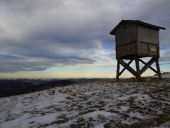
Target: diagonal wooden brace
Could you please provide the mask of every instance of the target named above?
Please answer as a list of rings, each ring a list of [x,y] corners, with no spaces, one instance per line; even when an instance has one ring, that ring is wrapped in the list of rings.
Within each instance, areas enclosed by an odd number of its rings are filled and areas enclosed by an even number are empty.
[[[127,63],[122,59],[121,58],[117,59],[117,77],[116,75],[117,80],[119,80],[119,76],[126,70],[127,70],[139,80],[141,80],[141,75],[149,68],[157,74],[159,75],[157,76],[161,79],[162,78],[160,69],[159,64],[159,58],[155,57],[151,58],[148,62],[144,62],[142,59],[135,57],[133,59],[132,57],[128,63]],[[136,66],[136,70],[133,69],[130,65],[133,61],[134,60],[135,60]],[[140,62],[144,64],[144,66],[141,70],[140,68],[140,65],[139,61]],[[156,65],[156,69],[153,68],[152,65],[155,61]],[[120,65],[124,66],[123,67],[123,69],[119,72],[120,69]]]
[[[124,67],[119,74],[119,76],[127,69]],[[131,60],[127,63],[128,67],[133,61],[133,58],[132,60]]]
[[[119,61],[122,66],[135,76],[136,76],[136,71],[132,68],[126,63],[121,59]],[[132,59],[132,61],[133,61],[133,60]]]
[[[140,74],[140,75],[144,73],[147,69],[151,67],[151,65],[155,62],[155,58],[152,58],[149,62],[145,64],[145,66],[141,69]]]
[[[158,73],[155,69],[150,66],[148,67],[157,74]],[[145,66],[147,63],[140,59],[139,58],[140,63],[141,61]]]

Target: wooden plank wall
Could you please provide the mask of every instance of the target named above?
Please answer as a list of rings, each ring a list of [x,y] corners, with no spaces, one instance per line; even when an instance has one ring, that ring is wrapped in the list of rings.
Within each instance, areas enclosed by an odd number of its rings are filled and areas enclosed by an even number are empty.
[[[159,44],[159,31],[154,30],[141,26],[137,26],[137,37],[138,35],[137,39],[138,37],[138,41],[151,43],[155,44]]]
[[[120,46],[126,44],[127,44],[133,41],[136,41],[137,39],[136,30],[137,32],[136,28],[136,25],[134,24],[125,24],[121,26],[117,31],[115,36],[116,40],[116,46]]]
[[[139,50],[138,48],[139,52],[139,55],[143,56],[141,55],[150,56],[158,56],[159,58],[159,44],[155,44],[143,42],[139,42]]]
[[[116,47],[116,57],[119,58],[129,56],[137,55],[138,56],[145,57],[149,56],[147,57],[152,57],[152,56],[160,58],[159,57],[159,44],[155,44],[143,42],[135,43],[137,42],[133,42],[119,46]],[[137,45],[138,43],[138,47]]]
[[[117,50],[116,54],[118,54],[115,56],[119,57],[133,55],[137,54],[136,53],[136,43],[134,42],[126,44],[119,46],[117,46],[116,52]]]

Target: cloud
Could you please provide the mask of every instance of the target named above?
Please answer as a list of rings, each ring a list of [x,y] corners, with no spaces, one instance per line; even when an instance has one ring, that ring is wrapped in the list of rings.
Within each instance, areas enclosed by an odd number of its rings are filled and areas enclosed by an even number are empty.
[[[169,64],[170,62],[170,50],[169,52],[170,46],[168,45],[164,45],[166,46],[162,48],[160,55],[161,57],[160,58],[161,64]]]
[[[141,20],[165,27],[168,29],[163,32],[161,30],[161,37],[160,39],[162,44],[166,44],[170,40],[169,35],[170,34],[169,11],[170,4],[169,0],[133,0],[129,1],[123,0],[100,0],[102,1],[95,0],[91,1],[91,0],[82,1],[78,0],[35,0],[1,0],[0,3],[0,65],[1,63],[0,72],[34,71],[41,71],[53,66],[66,65],[90,64],[103,63],[111,63],[115,57],[115,54],[113,49],[114,37],[109,35],[110,30],[122,19],[137,19]]]

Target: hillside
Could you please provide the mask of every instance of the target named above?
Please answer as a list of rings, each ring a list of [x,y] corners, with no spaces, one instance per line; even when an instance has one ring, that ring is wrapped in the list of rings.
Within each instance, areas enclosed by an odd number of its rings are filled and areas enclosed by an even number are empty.
[[[114,128],[118,127],[123,128],[136,128],[149,127],[166,128],[170,127],[170,79],[165,79],[161,81],[157,80],[153,80],[141,82],[130,81],[128,82],[125,81],[121,82],[115,82],[107,80],[82,83],[61,87],[57,87],[38,92],[2,98],[0,98],[0,128],[21,128],[25,127],[38,128],[45,128],[43,127],[52,128]]]
[[[41,91],[42,90],[51,88],[56,87],[70,85],[74,83],[76,83],[76,81],[70,80],[52,80],[54,79],[50,80],[49,78],[49,80],[29,79],[19,79],[13,80],[3,79],[5,80],[0,80],[0,97],[5,97],[10,96],[17,95],[25,93],[29,93],[37,91]]]

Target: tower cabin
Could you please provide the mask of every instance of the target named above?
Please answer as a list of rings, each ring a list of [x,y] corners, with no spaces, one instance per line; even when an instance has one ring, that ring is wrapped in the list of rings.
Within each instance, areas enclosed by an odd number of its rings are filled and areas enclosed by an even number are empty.
[[[159,77],[161,80],[161,74],[159,64],[160,51],[159,44],[159,30],[161,29],[165,30],[165,28],[163,27],[158,26],[150,24],[137,20],[122,20],[110,33],[111,35],[115,35],[115,40],[116,46],[115,44],[116,49],[117,69],[117,75],[116,77],[119,81],[119,77],[126,69],[130,72],[138,79],[140,79],[142,74],[149,68],[155,72]],[[151,57],[151,60],[147,63],[140,58],[144,58],[142,57]],[[136,70],[133,69],[130,65],[134,60],[136,65]],[[155,62],[156,64],[156,69],[152,68],[151,65]],[[143,68],[140,68],[140,62],[145,65],[144,66]],[[120,72],[120,66],[121,64],[124,68]],[[129,60],[128,64],[123,60]]]

